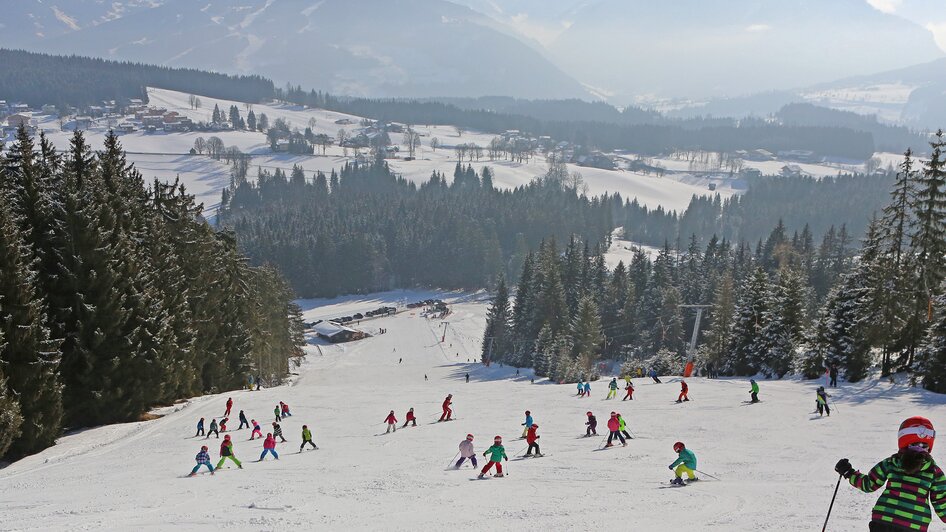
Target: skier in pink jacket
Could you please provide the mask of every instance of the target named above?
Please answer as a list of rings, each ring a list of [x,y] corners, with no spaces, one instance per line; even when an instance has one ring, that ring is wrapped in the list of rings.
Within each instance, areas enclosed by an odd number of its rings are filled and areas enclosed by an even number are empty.
[[[619,438],[623,446],[628,446],[623,436],[620,432],[620,422],[616,412],[612,412],[607,424],[610,433],[605,447],[613,447],[612,439],[615,437]]]
[[[279,457],[275,450],[276,443],[275,439],[271,433],[268,433],[265,440],[263,445],[264,449],[260,456],[259,461],[263,461],[267,453],[272,454],[277,461]]]

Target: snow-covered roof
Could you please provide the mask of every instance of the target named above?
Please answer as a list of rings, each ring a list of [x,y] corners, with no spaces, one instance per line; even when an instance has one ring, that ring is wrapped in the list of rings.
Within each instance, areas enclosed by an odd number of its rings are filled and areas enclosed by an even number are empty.
[[[357,332],[353,329],[338,325],[334,323],[326,321],[322,321],[315,324],[313,328],[317,334],[328,337],[344,332]]]

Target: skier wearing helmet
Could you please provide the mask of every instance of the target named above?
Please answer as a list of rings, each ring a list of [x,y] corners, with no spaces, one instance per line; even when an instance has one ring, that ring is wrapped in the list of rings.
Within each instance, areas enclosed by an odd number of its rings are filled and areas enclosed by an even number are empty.
[[[946,522],[946,476],[930,455],[936,437],[931,421],[922,417],[911,417],[901,424],[898,433],[898,452],[876,464],[867,475],[854,469],[847,458],[843,458],[836,464],[835,471],[848,480],[851,485],[864,492],[873,492],[884,486],[884,491],[873,508],[869,528],[873,532],[927,531],[932,519],[930,505],[942,521]]]
[[[469,459],[471,462],[474,468],[478,468],[473,443],[474,435],[468,434],[464,440],[460,442],[459,447],[460,457],[453,468],[458,469],[461,467],[465,460]]]
[[[198,453],[195,458],[197,463],[188,476],[191,477],[196,475],[201,465],[205,465],[209,470],[212,476],[214,473],[214,468],[211,464],[211,459],[208,450],[208,448],[205,444]]]
[[[216,466],[217,469],[220,469],[228,458],[236,464],[238,468],[242,469],[241,463],[235,456],[233,449],[233,444],[231,440],[230,435],[226,435],[223,442],[221,443],[220,452],[220,459]]]
[[[444,401],[442,405],[443,411],[442,415],[438,421],[447,421],[451,420],[452,413],[452,409],[450,407],[452,404],[452,394],[448,394]]]
[[[616,437],[621,441],[622,446],[627,446],[624,436],[620,432],[620,423],[616,412],[611,412],[611,416],[607,424],[610,432],[605,448],[613,446],[612,440]]]
[[[498,435],[494,437],[494,444],[483,453],[484,457],[488,455],[490,456],[490,461],[486,464],[477,478],[482,479],[489,470],[495,465],[497,472],[495,477],[503,477],[501,460],[505,460],[509,461],[502,443],[502,437]]]
[[[678,453],[678,458],[668,467],[675,472],[675,478],[671,480],[671,484],[678,485],[685,485],[681,474],[686,473],[688,482],[693,482],[699,480],[695,475],[695,470],[697,466],[697,459],[694,453],[685,447],[684,443],[677,441],[673,446],[673,450]]]
[[[389,414],[385,419],[385,421],[388,425],[385,433],[396,432],[396,426],[397,420],[392,409]]]
[[[532,451],[534,447],[535,450],[535,455],[534,456],[539,457],[543,456],[539,448],[537,441],[540,437],[536,432],[538,428],[538,424],[532,424],[528,430],[527,438],[528,448],[527,452],[525,456],[528,457],[533,456]]]
[[[585,424],[587,426],[586,433],[585,437],[589,437],[593,435],[597,435],[596,429],[597,423],[596,419],[592,412],[588,410],[587,414],[587,420]]]
[[[529,410],[525,411],[525,422],[521,425],[525,427],[522,434],[522,438],[527,438],[529,428],[533,425],[533,419]]]

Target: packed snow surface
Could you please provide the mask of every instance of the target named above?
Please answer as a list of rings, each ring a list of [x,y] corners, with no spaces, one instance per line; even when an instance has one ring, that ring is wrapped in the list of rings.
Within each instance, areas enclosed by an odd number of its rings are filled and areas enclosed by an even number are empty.
[[[835,404],[830,418],[812,415],[817,381],[760,381],[762,403],[748,406],[748,380],[689,378],[691,402],[676,405],[679,376],[663,376],[663,385],[636,378],[634,401],[605,400],[607,378],[592,383],[591,398],[577,398],[574,384],[530,383],[530,371],[476,364],[487,305],[483,294],[391,293],[302,302],[308,321],[434,297],[449,300],[453,312],[443,320],[429,320],[413,310],[355,325],[375,336],[351,344],[307,346],[308,356],[290,385],[200,397],[159,411],[165,415],[157,420],[93,428],[64,436],[56,446],[0,470],[0,528],[7,530],[302,530],[604,530],[816,530],[822,525],[835,483],[834,463],[844,456],[863,471],[895,451],[897,426],[906,417],[923,414],[942,430],[946,425],[945,398],[885,381],[845,384],[829,391]],[[235,401],[229,426],[243,470],[225,466],[219,474],[186,478],[201,444],[207,444],[216,463],[220,439],[194,438],[196,420],[223,415],[228,396]],[[447,467],[468,432],[480,454],[501,434],[510,460],[503,464],[509,476],[478,481],[469,465],[457,471]],[[270,432],[273,408],[281,400],[290,405],[293,416],[281,423],[288,443],[276,445],[281,460],[256,463],[262,442],[249,440],[250,430],[235,430],[240,409]],[[866,495],[842,484],[828,529],[834,531],[864,530],[877,494]],[[697,454],[705,482],[667,490],[677,439]],[[634,437],[626,448],[601,449],[610,411],[622,412]],[[519,438],[527,408],[538,425],[543,459],[519,459],[527,444]],[[419,425],[385,435],[384,418],[393,409],[401,425],[408,408],[414,407]],[[320,449],[298,453],[301,425],[308,424]],[[446,394],[453,393],[455,421],[436,424]],[[583,438],[586,410],[597,415],[599,437]],[[933,455],[946,463],[940,443]],[[931,530],[946,530],[937,520]]]

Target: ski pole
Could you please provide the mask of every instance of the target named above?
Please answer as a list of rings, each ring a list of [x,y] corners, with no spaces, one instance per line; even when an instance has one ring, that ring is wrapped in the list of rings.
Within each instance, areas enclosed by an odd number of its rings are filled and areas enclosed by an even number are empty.
[[[704,472],[697,469],[693,469],[697,472],[705,476],[712,478],[716,480],[721,480],[721,479],[717,477]]]
[[[842,477],[839,473],[838,481],[835,488],[834,492],[824,524],[821,532],[825,532],[826,528],[833,506],[838,490]]]
[[[523,456],[522,452],[523,453],[527,448],[528,450],[528,444],[527,446],[521,449],[519,450],[521,451],[516,452],[514,456]]]
[[[458,451],[452,459],[447,463],[448,468],[459,455],[461,453]]]

